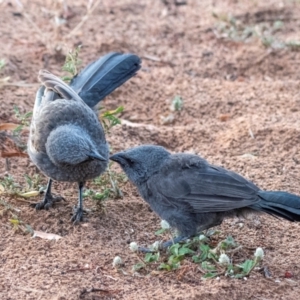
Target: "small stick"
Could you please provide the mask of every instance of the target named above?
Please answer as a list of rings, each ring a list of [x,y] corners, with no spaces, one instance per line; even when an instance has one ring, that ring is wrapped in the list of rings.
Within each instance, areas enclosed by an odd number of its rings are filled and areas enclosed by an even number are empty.
[[[112,293],[110,294],[114,293],[118,293],[121,291],[119,290],[110,290],[99,288],[93,288],[93,287],[88,289],[86,288],[85,288],[81,291],[80,296],[80,298],[85,294],[93,292],[97,292]]]

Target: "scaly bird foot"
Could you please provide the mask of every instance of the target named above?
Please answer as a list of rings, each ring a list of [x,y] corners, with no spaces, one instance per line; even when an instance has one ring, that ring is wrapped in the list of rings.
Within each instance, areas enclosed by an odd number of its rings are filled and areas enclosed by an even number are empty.
[[[79,207],[74,207],[74,213],[71,219],[71,221],[75,224],[79,223],[79,222],[83,221],[83,209]]]
[[[55,202],[64,201],[66,200],[62,197],[61,196],[53,197],[52,194],[46,193],[42,201],[40,202],[31,204],[31,206],[35,208],[37,210],[45,209],[47,210],[51,207],[52,207]]]

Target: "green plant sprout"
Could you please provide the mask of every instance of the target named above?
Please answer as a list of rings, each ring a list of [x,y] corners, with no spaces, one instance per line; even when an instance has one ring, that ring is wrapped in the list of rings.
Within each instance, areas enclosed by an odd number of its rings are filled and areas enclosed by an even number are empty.
[[[122,112],[123,112],[124,108],[123,106],[119,106],[117,109],[104,112],[105,113],[101,114],[101,119],[104,129],[106,133],[109,133],[110,129],[115,126],[122,123],[118,117],[115,116],[118,114]],[[102,109],[101,107],[100,109]]]
[[[15,181],[13,177],[14,176],[9,175],[5,175],[0,181],[0,185],[3,187],[3,191],[5,191],[5,193],[14,194],[16,194],[20,192],[21,190],[21,186],[17,183]]]
[[[20,113],[20,110],[18,106],[14,105],[13,109],[15,114],[15,116],[19,121],[21,124],[14,129],[13,132],[13,136],[18,138],[18,143],[19,143],[20,135],[22,131],[24,128],[25,127],[29,126],[32,115],[32,112],[27,112],[23,114]],[[23,149],[26,149],[26,144],[24,144],[20,142],[20,144],[18,144],[19,147]]]
[[[145,254],[144,258],[139,258],[140,262],[139,262],[133,266],[133,271],[154,267],[159,270],[170,271],[179,269],[184,260],[188,260],[197,265],[199,270],[203,273],[203,279],[214,278],[222,275],[232,278],[243,278],[249,275],[253,270],[262,260],[264,256],[263,248],[258,247],[255,252],[254,255],[251,259],[246,259],[241,262],[234,262],[234,254],[244,248],[240,245],[230,236],[222,240],[215,246],[214,242],[211,238],[215,237],[221,233],[217,231],[208,231],[206,236],[202,234],[193,238],[180,243],[173,244],[167,251],[161,251],[159,248],[159,243],[155,242],[150,248],[153,252]],[[170,229],[166,227],[166,221],[162,221],[160,230],[155,232],[160,234],[165,232]],[[137,252],[139,247],[134,241],[130,245],[131,251]]]
[[[173,111],[178,111],[182,110],[183,104],[183,99],[179,96],[178,95],[174,97],[171,103],[170,110]]]
[[[41,184],[41,179],[40,175],[37,174],[32,177],[28,176],[30,175],[25,174],[24,177],[27,185],[26,187],[22,186],[18,183],[15,180],[11,175],[7,175],[3,177],[0,181],[0,194],[19,197],[26,198],[34,197],[39,195],[45,190],[45,186]]]
[[[79,53],[81,49],[81,46],[79,46],[74,49],[75,50],[70,50],[66,57],[65,63],[64,64],[62,68],[62,70],[67,72],[71,74],[71,76],[65,76],[61,79],[67,82],[68,82],[72,80],[72,78],[78,74],[78,69],[82,62],[79,58]]]
[[[4,200],[0,198],[0,207],[3,206],[0,209],[0,216],[9,215],[9,219],[8,220],[12,227],[12,232],[16,232],[20,231],[25,234],[29,233],[33,233],[33,230],[30,225],[26,224],[22,221],[20,219],[19,215],[21,211],[20,209],[14,207],[10,204],[8,203]]]
[[[6,64],[5,59],[0,59],[0,70],[1,72],[4,68]]]
[[[97,207],[101,209],[103,208],[105,201],[109,198],[117,199],[123,197],[123,194],[119,186],[120,183],[124,183],[127,181],[127,177],[122,173],[118,173],[110,169],[111,163],[110,163],[105,173],[94,179],[92,183],[92,188],[86,189],[83,194],[83,196],[91,199],[95,201]]]

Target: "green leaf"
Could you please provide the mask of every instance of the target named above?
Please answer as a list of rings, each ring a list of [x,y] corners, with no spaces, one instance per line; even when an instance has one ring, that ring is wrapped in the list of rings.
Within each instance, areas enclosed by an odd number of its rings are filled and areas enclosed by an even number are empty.
[[[171,265],[171,269],[174,270],[179,268],[180,266],[180,262],[176,262],[178,263],[172,263]]]
[[[17,134],[23,129],[23,125],[20,125],[14,129],[13,132],[15,134]]]
[[[180,245],[179,243],[175,243],[177,244],[173,244],[169,249],[169,252],[174,255],[177,256],[179,255],[179,251]]]
[[[91,195],[93,200],[102,201],[107,199],[108,198],[109,198],[111,191],[111,190],[106,188],[102,193],[97,192],[93,192],[95,193]]]
[[[175,263],[175,264],[183,260],[185,257],[184,255],[171,255],[168,260],[168,262],[170,265]]]
[[[218,276],[218,273],[214,273],[208,272],[210,273],[206,273],[202,278],[206,279],[213,278]]]
[[[177,96],[174,97],[172,101],[171,108],[172,110],[176,111],[180,111],[182,109],[183,105],[183,101],[181,97],[177,95]]]
[[[167,230],[162,228],[158,230],[155,232],[155,235],[161,235],[162,234]]]
[[[15,114],[17,118],[21,115],[20,114],[18,106],[14,105],[13,109]]]
[[[89,189],[86,189],[83,193],[82,197],[83,195],[83,198],[94,195],[94,191]]]
[[[199,257],[200,260],[203,261],[207,259],[210,251],[210,247],[209,246],[204,244],[200,244],[200,248],[199,246],[201,253]]]
[[[79,53],[81,48],[81,46],[79,46],[75,49],[68,52],[70,53],[67,54],[65,62],[62,68],[62,70],[67,72],[71,74],[73,77],[78,74],[78,68],[81,63],[81,60],[77,57],[79,57]]]
[[[228,236],[225,241],[226,241],[227,245],[232,246],[236,246],[237,245],[235,241],[232,236]]]
[[[158,267],[158,269],[163,270],[171,271],[169,270],[171,270],[171,266],[170,265],[165,263],[161,263]]]
[[[145,267],[145,264],[141,263],[138,263],[133,266],[133,271],[137,271]]]
[[[237,245],[233,238],[230,236],[227,237],[227,238],[220,243],[220,250],[225,250],[236,247]]]
[[[123,106],[121,106],[117,108],[117,109],[104,112],[101,116],[101,117],[103,124],[104,127],[106,131],[108,131],[113,127],[118,124],[121,124],[121,122],[115,115],[119,114],[119,113],[123,112],[124,109]]]
[[[243,273],[238,273],[240,274],[235,274],[233,277],[238,279],[246,277],[245,276],[245,274]]]
[[[163,269],[169,271],[174,270],[179,268],[180,264],[180,262],[173,262],[171,263],[167,263],[169,264],[163,263],[161,263],[158,268],[159,269]]]
[[[61,79],[65,82],[70,82],[72,79],[72,77],[68,76],[62,76]]]
[[[179,255],[193,254],[194,252],[194,251],[186,247],[181,247],[179,250]]]
[[[242,264],[239,266],[242,268],[242,272],[245,274],[248,274],[251,270],[255,263],[253,260],[247,260]]]
[[[4,69],[5,65],[6,65],[6,61],[3,59],[1,59],[0,62],[0,70]]]
[[[195,255],[191,257],[193,258],[192,259],[194,263],[199,263],[203,261],[200,257],[201,256]]]
[[[29,111],[31,112],[28,112],[24,114],[24,118],[26,119],[32,116],[33,114],[33,112]]]
[[[33,188],[32,187],[32,179],[26,174],[24,174],[25,179],[29,189]]]
[[[232,275],[234,272],[234,268],[233,264],[229,263],[231,264],[228,264],[226,272],[227,274]]]
[[[201,265],[201,267],[203,270],[210,271],[216,271],[216,267],[210,263],[206,261],[203,261]]]
[[[216,254],[211,251],[210,250],[207,256],[208,259],[211,259],[218,260],[218,258],[217,254]]]
[[[159,252],[154,254],[152,253],[147,253],[145,256],[144,261],[148,263],[155,262],[157,262],[158,261],[160,256]]]

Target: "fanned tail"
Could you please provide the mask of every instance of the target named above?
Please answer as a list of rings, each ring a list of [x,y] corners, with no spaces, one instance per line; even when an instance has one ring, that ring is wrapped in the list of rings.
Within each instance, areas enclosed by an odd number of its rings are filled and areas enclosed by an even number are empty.
[[[72,88],[83,100],[88,106],[93,107],[97,105],[102,99],[135,75],[140,68],[141,61],[139,57],[133,54],[128,54],[114,53],[114,52],[108,54],[93,62],[86,67],[76,76],[72,80],[70,84]]]

